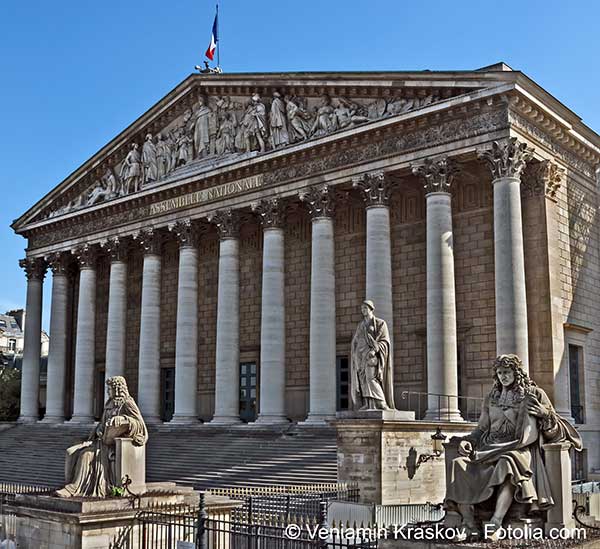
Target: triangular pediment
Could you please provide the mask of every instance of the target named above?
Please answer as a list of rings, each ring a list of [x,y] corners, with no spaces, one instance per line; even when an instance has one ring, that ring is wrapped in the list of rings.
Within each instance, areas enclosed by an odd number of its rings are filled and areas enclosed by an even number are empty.
[[[192,75],[176,88],[54,189],[12,225],[17,231],[33,222],[59,218],[175,181],[182,175],[201,174],[216,167],[243,161],[251,156],[264,155],[306,142],[411,112],[478,90],[506,83],[513,73],[503,64],[477,71],[467,72],[348,73],[224,74]]]

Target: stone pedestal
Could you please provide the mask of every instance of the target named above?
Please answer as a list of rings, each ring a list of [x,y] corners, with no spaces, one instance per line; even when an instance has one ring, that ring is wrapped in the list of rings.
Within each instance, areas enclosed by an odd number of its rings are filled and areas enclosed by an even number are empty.
[[[552,529],[560,530],[564,528],[571,530],[576,527],[572,512],[573,508],[572,504],[571,471],[571,463],[569,452],[571,444],[567,442],[561,443],[549,443],[543,445],[545,464],[549,479],[551,479],[552,495],[555,504],[547,511],[547,518],[544,527],[547,536]]]
[[[391,411],[341,412],[333,423],[337,431],[338,465],[338,482],[358,482],[361,502],[380,504],[437,503],[443,501],[445,494],[444,456],[434,457],[416,467],[419,456],[432,454],[432,436],[439,426],[446,437],[463,436],[471,432],[476,425],[470,423],[432,422],[416,422],[411,412]]]
[[[115,474],[117,481],[122,481],[127,475],[131,481],[130,490],[136,493],[145,491],[146,483],[146,446],[135,446],[130,438],[115,438],[116,447]]]

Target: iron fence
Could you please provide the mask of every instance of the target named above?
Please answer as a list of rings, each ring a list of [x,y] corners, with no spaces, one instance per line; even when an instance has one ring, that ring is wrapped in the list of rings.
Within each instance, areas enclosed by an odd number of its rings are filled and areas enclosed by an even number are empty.
[[[405,390],[401,394],[400,404],[401,410],[414,411],[416,420],[445,421],[451,422],[464,420],[474,422],[478,421],[484,399],[480,397],[472,397]],[[456,410],[460,411],[461,418],[456,417]]]

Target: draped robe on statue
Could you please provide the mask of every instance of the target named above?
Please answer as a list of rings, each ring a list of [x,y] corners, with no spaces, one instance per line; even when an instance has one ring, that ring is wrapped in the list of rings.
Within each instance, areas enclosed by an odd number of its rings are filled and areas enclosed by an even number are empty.
[[[476,504],[484,502],[492,496],[496,488],[500,486],[508,479],[515,488],[514,501],[532,505],[531,510],[545,509],[554,504],[551,489],[551,483],[544,464],[542,444],[549,442],[570,441],[577,450],[582,449],[582,441],[577,431],[555,412],[545,392],[534,385],[531,396],[527,395],[522,399],[507,398],[503,401],[488,396],[484,401],[478,427],[465,439],[472,443],[474,454],[469,457],[460,456],[452,461],[450,475],[447,481],[446,501],[461,504]],[[533,395],[550,414],[547,419],[541,420],[528,413],[528,403]],[[506,396],[515,397],[511,389]]]
[[[101,420],[92,433],[89,440],[68,448],[65,467],[67,485],[58,492],[62,495],[100,497],[110,495],[111,487],[120,485],[120,479],[115,479],[115,438],[131,438],[134,446],[142,446],[146,444],[148,437],[147,429],[138,407],[131,395],[124,398],[108,399]],[[118,416],[126,418],[126,424],[118,426],[111,426],[109,421]]]
[[[363,405],[366,398],[377,400],[386,407],[394,409],[393,380],[390,352],[390,338],[385,320],[374,318],[361,321],[352,340],[351,347],[351,392],[353,408],[358,409]],[[375,351],[375,360],[369,360],[369,351]]]

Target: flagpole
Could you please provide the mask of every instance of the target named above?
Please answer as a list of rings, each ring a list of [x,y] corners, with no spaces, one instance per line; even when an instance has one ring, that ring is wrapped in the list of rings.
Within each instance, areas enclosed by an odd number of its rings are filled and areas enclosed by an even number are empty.
[[[220,67],[220,40],[219,21],[219,16],[218,18],[219,10],[219,5],[217,1],[216,5],[217,25],[217,67]]]

